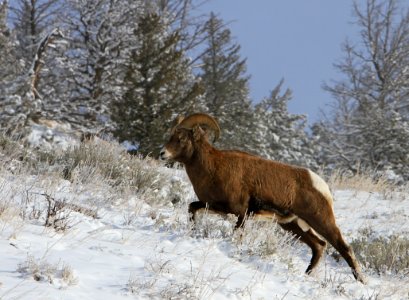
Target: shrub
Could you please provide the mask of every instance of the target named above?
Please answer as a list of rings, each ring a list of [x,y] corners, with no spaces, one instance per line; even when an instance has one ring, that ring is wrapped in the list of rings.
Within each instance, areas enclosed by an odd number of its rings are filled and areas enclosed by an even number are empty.
[[[122,189],[130,189],[140,194],[160,188],[159,179],[161,176],[157,167],[152,166],[152,163],[149,158],[143,158],[127,154],[124,148],[117,144],[106,142],[95,142],[89,141],[66,151],[62,155],[60,164],[63,165],[63,177],[69,180],[73,180],[77,177],[85,179],[91,174],[92,176],[100,175],[110,186]]]
[[[278,255],[280,260],[284,262],[291,263],[294,253],[295,245],[297,242],[292,234],[281,229],[281,227],[276,223],[272,221],[261,221],[251,218],[245,222],[245,226],[241,229],[236,231],[234,241],[240,253],[248,255],[256,255],[262,258],[268,258],[275,255]]]
[[[45,227],[51,227],[58,232],[64,232],[70,227],[69,223],[69,216],[71,211],[67,209],[68,204],[66,200],[60,201],[56,200],[50,196],[44,193],[44,195],[48,204],[47,207],[47,212],[45,222]]]
[[[117,185],[121,182],[124,155],[126,154],[125,150],[121,151],[116,147],[108,143],[104,143],[102,146],[96,143],[90,142],[82,143],[78,146],[71,148],[64,152],[60,160],[60,164],[64,166],[63,173],[63,177],[66,179],[71,180],[73,171],[78,167],[83,165],[91,167],[98,170],[103,175],[110,180],[112,185]]]
[[[376,238],[371,230],[366,230],[366,232],[361,234],[361,236],[351,242],[351,246],[352,246],[358,259],[363,266],[376,272],[377,274],[392,273],[399,275],[409,275],[409,239],[398,235],[393,235],[386,237],[380,236]]]

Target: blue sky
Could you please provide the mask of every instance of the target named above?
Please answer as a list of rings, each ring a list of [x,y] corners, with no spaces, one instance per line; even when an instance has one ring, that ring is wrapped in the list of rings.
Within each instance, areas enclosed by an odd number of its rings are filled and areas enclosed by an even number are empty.
[[[293,98],[288,106],[291,113],[306,114],[310,124],[318,119],[320,109],[324,109],[332,100],[331,95],[321,89],[323,82],[329,82],[333,79],[341,79],[341,75],[332,65],[342,58],[341,44],[348,38],[352,42],[359,43],[358,29],[353,23],[352,0],[253,0],[210,0],[200,8],[205,13],[214,12],[226,22],[230,22],[229,27],[235,39],[242,47],[241,52],[242,57],[247,59],[248,74],[251,75],[250,84],[251,97],[255,101],[259,101],[269,93],[283,77],[285,81],[284,87],[292,88]]]

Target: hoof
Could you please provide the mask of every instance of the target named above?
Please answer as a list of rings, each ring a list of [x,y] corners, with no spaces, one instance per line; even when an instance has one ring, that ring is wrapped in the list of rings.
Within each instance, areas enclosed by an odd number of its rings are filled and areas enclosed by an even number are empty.
[[[356,280],[360,282],[365,285],[368,283],[367,279],[359,272],[353,271],[353,274]]]

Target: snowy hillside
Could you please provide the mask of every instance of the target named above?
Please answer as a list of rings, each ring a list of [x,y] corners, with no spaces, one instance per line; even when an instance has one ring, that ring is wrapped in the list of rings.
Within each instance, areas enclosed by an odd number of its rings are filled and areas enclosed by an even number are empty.
[[[188,221],[187,206],[195,197],[183,170],[168,169],[154,162],[124,155],[114,146],[108,145],[109,150],[103,150],[104,145],[91,145],[81,150],[90,154],[85,160],[76,164],[71,163],[77,153],[63,153],[34,166],[14,158],[12,151],[1,156],[0,177],[0,299],[409,299],[409,266],[401,267],[397,273],[392,269],[379,272],[371,267],[364,268],[368,281],[367,285],[357,284],[344,260],[337,261],[331,248],[316,272],[310,276],[303,274],[310,258],[309,248],[293,241],[273,224],[260,223],[250,220],[244,229],[233,233],[231,222],[212,215],[201,217],[198,228],[193,230]],[[340,227],[349,242],[395,236],[407,242],[409,230],[409,195],[408,191],[386,190],[376,192],[344,189],[335,191],[335,213]],[[110,163],[103,166],[101,157]],[[70,168],[68,176],[61,176],[67,172],[67,164]]]

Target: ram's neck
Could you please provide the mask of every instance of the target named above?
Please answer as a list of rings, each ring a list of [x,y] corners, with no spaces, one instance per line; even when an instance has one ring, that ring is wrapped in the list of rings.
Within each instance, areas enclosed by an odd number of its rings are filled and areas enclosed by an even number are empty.
[[[194,173],[194,177],[201,177],[200,175],[204,176],[208,176],[209,174],[213,173],[214,169],[214,159],[217,154],[218,150],[211,146],[208,142],[204,141],[203,143],[198,144],[196,148],[192,157],[185,165],[187,173],[191,180]]]

